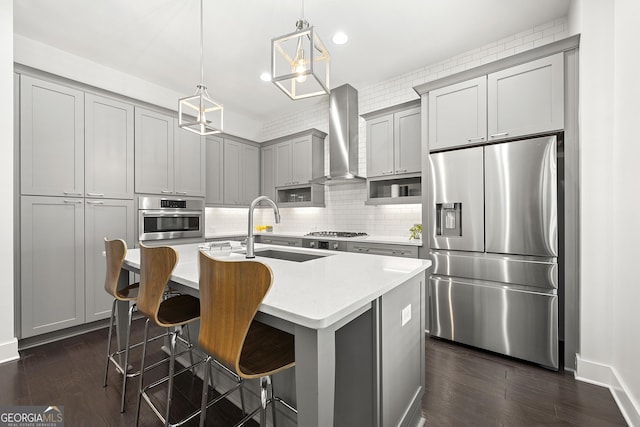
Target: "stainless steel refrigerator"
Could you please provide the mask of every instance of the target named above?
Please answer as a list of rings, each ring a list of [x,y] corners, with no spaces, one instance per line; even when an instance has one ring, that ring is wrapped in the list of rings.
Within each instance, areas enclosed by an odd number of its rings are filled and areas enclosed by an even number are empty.
[[[436,336],[526,360],[554,369],[559,367],[558,346],[558,140],[555,135],[430,154],[431,169],[430,196],[430,251],[434,266],[430,282],[430,334]]]

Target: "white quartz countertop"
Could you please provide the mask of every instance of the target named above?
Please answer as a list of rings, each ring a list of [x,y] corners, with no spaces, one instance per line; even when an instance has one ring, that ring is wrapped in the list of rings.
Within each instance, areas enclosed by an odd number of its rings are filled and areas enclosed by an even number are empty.
[[[405,237],[393,236],[373,235],[353,238],[305,236],[307,232],[255,232],[255,236],[262,235],[266,236],[283,237],[303,238],[325,240],[335,240],[351,242],[382,243],[380,244],[397,244],[415,246],[422,246],[422,240],[418,239],[409,239],[408,235]],[[247,231],[206,233],[205,238],[209,239],[228,238],[247,235]]]
[[[418,274],[423,274],[432,265],[429,260],[308,249],[256,244],[256,251],[266,248],[282,251],[328,255],[321,258],[303,262],[295,262],[256,256],[255,260],[265,263],[272,269],[274,279],[273,284],[260,307],[260,311],[309,328],[318,329],[327,327],[368,304],[372,301]],[[179,260],[171,278],[175,282],[197,289],[199,277],[198,262],[199,244],[194,244],[174,246],[179,254]],[[136,269],[140,266],[139,249],[129,249],[124,263]],[[244,254],[234,252],[218,253],[221,258],[231,260],[246,260]],[[216,252],[210,252],[214,257]]]

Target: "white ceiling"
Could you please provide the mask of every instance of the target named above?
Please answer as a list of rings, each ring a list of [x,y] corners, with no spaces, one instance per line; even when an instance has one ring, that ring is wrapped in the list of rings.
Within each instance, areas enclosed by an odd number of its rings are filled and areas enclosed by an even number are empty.
[[[490,42],[566,15],[571,0],[304,0],[305,17],[316,29],[331,54],[331,84],[335,87],[347,82],[357,88],[361,85],[384,80],[439,61]],[[199,0],[14,0],[14,32],[21,35],[188,95],[193,93],[200,78],[199,49]],[[271,83],[261,81],[258,76],[270,66],[270,42],[273,37],[293,32],[301,11],[301,0],[205,0],[205,82],[212,97],[228,110],[233,109],[258,121],[317,102],[313,99],[292,101]],[[330,41],[336,30],[344,30],[349,36],[348,43],[339,47]]]

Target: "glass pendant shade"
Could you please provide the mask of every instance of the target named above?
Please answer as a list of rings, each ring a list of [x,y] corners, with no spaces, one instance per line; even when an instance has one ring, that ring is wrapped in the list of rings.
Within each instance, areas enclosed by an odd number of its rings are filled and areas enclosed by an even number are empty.
[[[330,62],[330,56],[324,45],[315,32],[313,27],[309,27],[305,20],[303,26],[299,20],[296,32],[272,39],[272,81],[292,99],[301,99],[320,95],[329,94]]]
[[[179,127],[186,129],[201,135],[208,135],[222,132],[223,128],[223,106],[212,100],[208,95],[206,86],[201,85],[197,85],[197,90],[195,94],[191,96],[179,99]]]

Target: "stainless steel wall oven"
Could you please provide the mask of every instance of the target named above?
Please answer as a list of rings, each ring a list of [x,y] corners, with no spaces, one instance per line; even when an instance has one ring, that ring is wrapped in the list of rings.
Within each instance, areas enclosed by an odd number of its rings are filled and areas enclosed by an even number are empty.
[[[138,200],[138,226],[139,240],[145,242],[163,240],[183,240],[194,241],[199,240],[204,241],[204,200],[197,199],[141,196]]]

